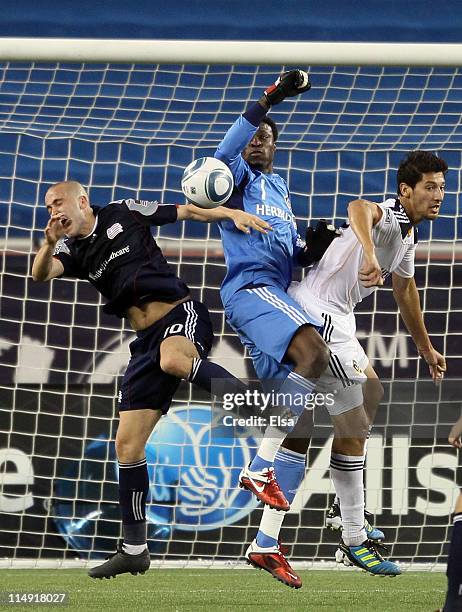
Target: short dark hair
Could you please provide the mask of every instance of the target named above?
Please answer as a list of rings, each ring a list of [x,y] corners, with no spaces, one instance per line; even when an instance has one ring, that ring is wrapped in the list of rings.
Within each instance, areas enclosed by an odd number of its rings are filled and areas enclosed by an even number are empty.
[[[413,150],[400,163],[397,174],[397,189],[398,195],[401,195],[400,190],[400,184],[405,183],[413,189],[422,178],[423,174],[429,172],[441,172],[445,175],[448,170],[448,165],[444,160],[433,153],[429,151],[419,150]]]
[[[276,124],[273,119],[272,119],[268,116],[264,116],[260,123],[267,124],[271,128],[273,136],[273,140],[275,144],[278,138],[278,129]]]

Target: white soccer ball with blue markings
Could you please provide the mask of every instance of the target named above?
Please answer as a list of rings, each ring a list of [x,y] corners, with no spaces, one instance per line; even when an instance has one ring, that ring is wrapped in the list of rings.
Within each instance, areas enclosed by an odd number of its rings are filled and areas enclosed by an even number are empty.
[[[233,175],[227,165],[215,158],[211,157],[203,157],[192,162],[185,168],[181,183],[182,190],[189,202],[202,208],[214,208],[223,204],[229,199],[232,193],[234,185]]]

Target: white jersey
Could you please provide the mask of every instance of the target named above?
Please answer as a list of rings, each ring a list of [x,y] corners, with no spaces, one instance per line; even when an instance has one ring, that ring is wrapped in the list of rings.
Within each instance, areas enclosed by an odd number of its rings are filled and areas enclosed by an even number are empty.
[[[341,236],[335,239],[327,249],[322,259],[311,268],[302,282],[292,284],[288,293],[308,310],[316,302],[325,310],[347,313],[352,312],[357,303],[372,293],[377,287],[364,288],[358,278],[363,256],[363,249],[352,229],[348,227]],[[383,212],[381,219],[373,228],[372,233],[376,256],[382,270],[383,279],[393,272],[407,278],[414,277],[414,262],[417,234],[399,200],[389,199],[379,205]]]

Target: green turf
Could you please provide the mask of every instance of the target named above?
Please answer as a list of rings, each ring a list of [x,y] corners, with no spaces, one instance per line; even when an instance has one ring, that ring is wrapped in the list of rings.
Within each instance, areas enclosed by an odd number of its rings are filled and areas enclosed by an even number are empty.
[[[108,610],[120,612],[139,612],[204,610],[206,612],[240,610],[252,610],[260,612],[303,611],[342,612],[432,612],[443,603],[446,580],[443,573],[411,572],[395,578],[380,578],[358,571],[345,572],[335,571],[300,571],[304,585],[300,590],[289,589],[263,572],[254,570],[152,569],[144,576],[123,575],[111,580],[97,581],[89,579],[84,570],[38,570],[0,570],[0,591],[69,592],[69,606],[3,606],[2,610],[37,610],[43,612],[51,608],[58,610]]]

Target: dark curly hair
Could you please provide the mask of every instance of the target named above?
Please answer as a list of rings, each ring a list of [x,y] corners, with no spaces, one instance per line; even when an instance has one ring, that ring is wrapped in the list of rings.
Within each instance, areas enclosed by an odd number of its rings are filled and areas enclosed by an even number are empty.
[[[400,184],[405,183],[413,189],[421,179],[424,173],[431,172],[441,172],[445,175],[448,170],[448,165],[444,160],[433,153],[429,151],[419,150],[414,150],[407,155],[400,163],[397,174],[397,189],[398,195],[402,195],[400,192]]]

